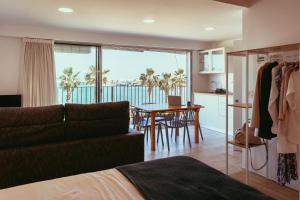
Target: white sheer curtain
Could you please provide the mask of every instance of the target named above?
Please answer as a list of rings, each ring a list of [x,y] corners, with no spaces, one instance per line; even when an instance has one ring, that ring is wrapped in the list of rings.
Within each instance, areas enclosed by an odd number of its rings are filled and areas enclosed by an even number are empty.
[[[21,89],[23,97],[23,107],[31,107],[52,105],[56,103],[56,85],[55,74],[54,51],[54,40],[30,39],[24,38],[23,41],[24,46],[23,51],[23,63],[21,67]]]

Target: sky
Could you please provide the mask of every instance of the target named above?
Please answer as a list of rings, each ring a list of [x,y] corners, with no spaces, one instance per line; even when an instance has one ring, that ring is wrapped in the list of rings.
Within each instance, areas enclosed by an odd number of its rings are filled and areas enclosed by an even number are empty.
[[[103,70],[107,69],[111,70],[107,76],[109,81],[112,80],[117,80],[121,81],[138,79],[141,73],[143,73],[147,70],[145,69],[150,67],[154,69],[155,73],[159,75],[164,72],[173,73],[176,69],[181,68],[186,69],[186,54],[179,54],[163,52],[158,52],[148,51],[140,52],[120,50],[104,49],[103,50],[102,58],[103,60],[102,67],[103,65]],[[55,52],[56,74],[57,78],[61,75],[64,68],[69,67],[73,67],[74,72],[80,72],[80,77],[83,82],[84,76],[88,71],[88,67],[96,64],[96,48],[92,47],[89,53],[67,53]]]

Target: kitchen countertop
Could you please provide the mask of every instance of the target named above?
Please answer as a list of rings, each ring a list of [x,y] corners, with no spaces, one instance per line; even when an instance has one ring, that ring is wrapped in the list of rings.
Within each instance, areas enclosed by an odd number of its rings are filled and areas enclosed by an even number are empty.
[[[220,93],[216,93],[204,92],[195,92],[193,93],[200,94],[208,95],[221,96],[226,96],[226,92],[225,94]],[[230,93],[229,96],[232,96],[234,94]]]

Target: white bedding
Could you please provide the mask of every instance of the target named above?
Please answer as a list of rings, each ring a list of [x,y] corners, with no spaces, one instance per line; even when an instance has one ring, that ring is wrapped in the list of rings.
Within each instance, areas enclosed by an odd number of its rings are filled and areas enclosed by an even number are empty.
[[[83,200],[97,200],[101,199],[106,200],[112,199],[113,200],[130,200],[134,199],[139,200],[143,198],[137,189],[130,183],[128,179],[124,176],[116,169],[111,169],[92,173],[83,174],[34,183],[18,186],[6,189],[0,190],[0,200],[20,200]]]

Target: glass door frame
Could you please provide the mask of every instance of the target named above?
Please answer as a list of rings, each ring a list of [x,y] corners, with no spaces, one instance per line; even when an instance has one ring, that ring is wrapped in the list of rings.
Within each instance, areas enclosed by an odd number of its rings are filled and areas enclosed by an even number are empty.
[[[186,95],[185,93],[187,102],[188,101],[192,101],[192,86],[193,88],[192,81],[192,61],[193,57],[192,54],[193,50],[187,50],[162,48],[142,47],[129,46],[115,45],[95,44],[83,43],[79,43],[65,42],[55,41],[55,44],[60,45],[70,45],[92,47],[96,48],[96,82],[95,86],[96,88],[95,93],[96,91],[95,98],[95,103],[99,103],[103,102],[102,95],[103,90],[102,85],[103,87],[102,80],[102,75],[103,53],[102,55],[103,48],[120,48],[120,50],[124,50],[128,49],[135,50],[154,51],[159,52],[185,52],[187,61],[186,64]]]

